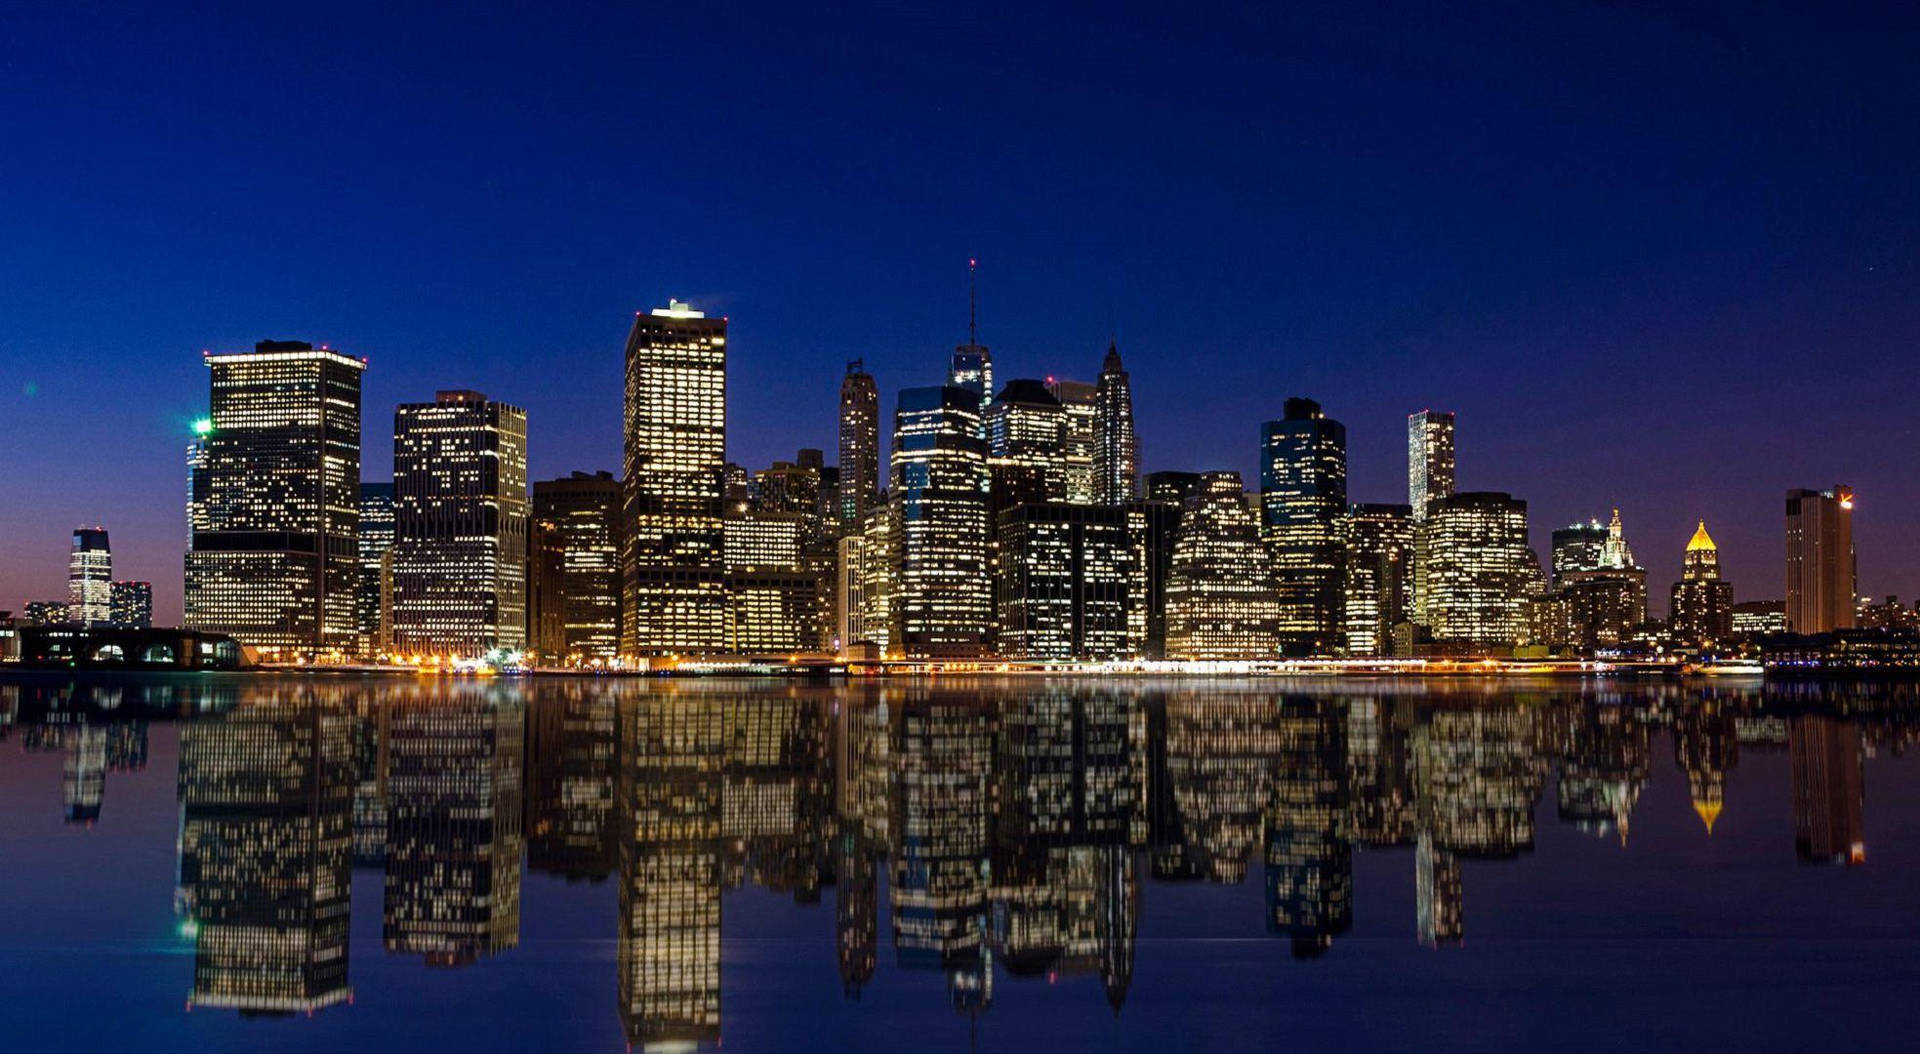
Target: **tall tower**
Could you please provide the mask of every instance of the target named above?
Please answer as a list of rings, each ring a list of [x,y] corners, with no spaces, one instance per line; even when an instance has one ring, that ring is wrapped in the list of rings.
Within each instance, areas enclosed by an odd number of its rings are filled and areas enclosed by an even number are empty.
[[[1429,505],[1429,519],[1418,537],[1418,559],[1424,566],[1424,591],[1416,596],[1421,621],[1430,627],[1436,640],[1498,648],[1516,643],[1524,626],[1523,591],[1530,566],[1538,570],[1528,547],[1527,503],[1499,492],[1460,492]]]
[[[839,445],[839,489],[838,518],[844,529],[855,525],[877,501],[879,464],[879,407],[876,380],[863,369],[863,360],[850,361],[840,390]]]
[[[70,621],[87,626],[105,625],[111,621],[112,561],[108,532],[104,527],[82,528],[73,530],[69,559],[68,616]]]
[[[524,410],[471,391],[440,391],[432,403],[403,404],[396,409],[394,448],[395,533],[392,559],[394,646],[403,651],[472,658],[496,648],[519,650],[525,648],[528,515],[527,484],[527,418]]]
[[[1715,544],[1701,521],[1685,550],[1681,580],[1673,584],[1670,600],[1671,628],[1676,637],[1704,644],[1726,639],[1732,632],[1733,586],[1721,578]]]
[[[1075,504],[1094,504],[1096,487],[1095,459],[1098,429],[1097,386],[1079,381],[1048,378],[1047,389],[1060,403],[1064,411],[1066,427],[1061,459],[1064,465],[1066,485],[1066,501]]]
[[[185,570],[185,621],[189,628],[229,634],[270,658],[349,653],[356,644],[357,523],[360,474],[361,378],[366,362],[301,341],[262,341],[250,352],[205,355],[211,374],[211,415],[201,439],[203,464],[195,471],[194,491],[200,503]]]
[[[1851,521],[1855,495],[1849,486],[1836,486],[1827,491],[1789,490],[1786,500],[1786,622],[1789,633],[1812,634],[1853,627],[1856,586],[1855,554]]]
[[[1281,606],[1280,630],[1283,647],[1295,654],[1329,651],[1341,626],[1342,520],[1347,511],[1345,428],[1325,415],[1313,399],[1287,399],[1283,420],[1266,422],[1262,428],[1261,473],[1262,535],[1272,554]]]
[[[395,523],[394,486],[392,482],[362,483],[360,490],[357,549],[359,574],[356,596],[356,619],[362,653],[373,658],[385,655],[392,643],[382,620],[390,615],[390,552],[394,541]]]
[[[1166,587],[1166,657],[1195,660],[1243,660],[1272,658],[1279,648],[1279,605],[1274,591],[1270,559],[1260,540],[1257,523],[1248,508],[1239,474],[1230,470],[1204,473],[1180,520]]]
[[[977,331],[977,259],[968,259],[969,287],[969,333],[967,343],[957,346],[954,352],[949,373],[949,385],[973,390],[980,398],[980,412],[983,416],[993,401],[994,387],[991,356],[987,347],[979,343]]]
[[[914,657],[972,657],[985,652],[992,613],[992,587],[989,575],[988,470],[979,417],[979,398],[971,389],[955,386],[909,388],[901,391],[895,421],[891,463],[893,500],[898,504],[898,576],[890,608],[897,622],[889,636],[889,649]]]
[[[635,656],[714,653],[725,649],[727,608],[723,560],[722,517],[726,421],[725,409],[727,320],[710,318],[683,302],[671,299],[668,307],[637,315],[626,345],[622,655]]]
[[[1454,413],[1430,411],[1416,412],[1408,417],[1409,503],[1416,521],[1425,521],[1429,503],[1449,496],[1454,492],[1455,480]]]
[[[1134,500],[1138,491],[1139,449],[1135,428],[1129,375],[1123,365],[1115,343],[1110,343],[1096,386],[1095,398],[1096,428],[1094,455],[1095,501],[1100,504],[1121,505]]]

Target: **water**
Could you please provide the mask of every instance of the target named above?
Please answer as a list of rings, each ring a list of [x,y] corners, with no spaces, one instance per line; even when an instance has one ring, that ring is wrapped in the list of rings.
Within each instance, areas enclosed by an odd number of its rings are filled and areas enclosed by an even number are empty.
[[[20,674],[0,680],[0,998],[8,1050],[694,1050],[1374,1050],[1909,1049],[1906,999],[1920,980],[1920,784],[1904,750],[1920,729],[1920,696],[1909,686],[1380,682],[969,680],[866,682],[520,680],[495,682],[206,675],[82,679]]]

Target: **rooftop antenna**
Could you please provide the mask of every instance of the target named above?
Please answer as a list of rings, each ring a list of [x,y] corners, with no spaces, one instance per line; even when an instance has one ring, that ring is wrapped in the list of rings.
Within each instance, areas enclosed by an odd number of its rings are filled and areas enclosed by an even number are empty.
[[[977,333],[977,258],[970,257],[968,262],[969,272],[969,346],[978,346]]]

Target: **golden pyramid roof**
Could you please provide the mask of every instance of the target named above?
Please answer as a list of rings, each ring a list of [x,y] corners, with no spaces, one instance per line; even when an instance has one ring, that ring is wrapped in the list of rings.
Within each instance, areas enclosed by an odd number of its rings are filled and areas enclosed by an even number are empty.
[[[1709,551],[1717,551],[1715,544],[1709,535],[1702,520],[1686,547],[1687,551],[1691,552],[1704,550]]]

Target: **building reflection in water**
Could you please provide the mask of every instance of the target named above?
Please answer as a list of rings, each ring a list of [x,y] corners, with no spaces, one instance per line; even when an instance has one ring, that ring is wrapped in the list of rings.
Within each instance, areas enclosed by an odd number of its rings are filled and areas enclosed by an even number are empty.
[[[522,778],[525,708],[517,685],[430,682],[402,690],[387,708],[383,752],[386,830],[383,940],[389,953],[423,956],[431,966],[460,966],[518,945],[522,835]]]
[[[181,728],[178,785],[181,808],[178,901],[183,930],[194,942],[193,987],[188,1006],[235,1008],[247,1014],[307,1013],[348,999],[348,936],[354,771],[349,716],[344,706],[296,683],[256,692],[244,707],[200,717]]]
[[[845,995],[857,999],[878,973],[883,903],[896,967],[938,974],[953,1008],[977,1020],[992,1008],[995,981],[1088,979],[1120,1014],[1131,990],[1145,883],[1263,884],[1263,928],[1305,960],[1332,953],[1355,924],[1355,854],[1373,851],[1412,862],[1416,942],[1431,948],[1463,943],[1466,870],[1533,850],[1535,810],[1551,777],[1558,820],[1625,844],[1660,733],[1671,734],[1674,765],[1707,838],[1728,808],[1728,779],[1743,753],[1782,753],[1791,771],[1795,852],[1807,862],[1865,862],[1863,766],[1871,748],[1900,749],[1920,736],[1920,695],[1911,686],[1606,687],[1531,692],[1438,683],[1294,694],[1254,681],[1099,684],[1066,680],[902,680],[826,685],[804,682],[541,680],[346,681],[262,677],[92,688],[68,684],[0,685],[0,737],[59,758],[65,819],[83,825],[100,819],[109,774],[146,766],[148,720],[180,719],[178,912],[194,953],[191,1005],[262,1014],[310,1012],[348,999],[349,868],[382,868],[385,948],[435,964],[462,964],[515,947],[519,938],[521,865],[561,880],[618,883],[617,1014],[629,1042],[643,1049],[683,1049],[720,1043],[722,906],[727,889],[752,884],[814,906],[832,889],[835,960]]]

